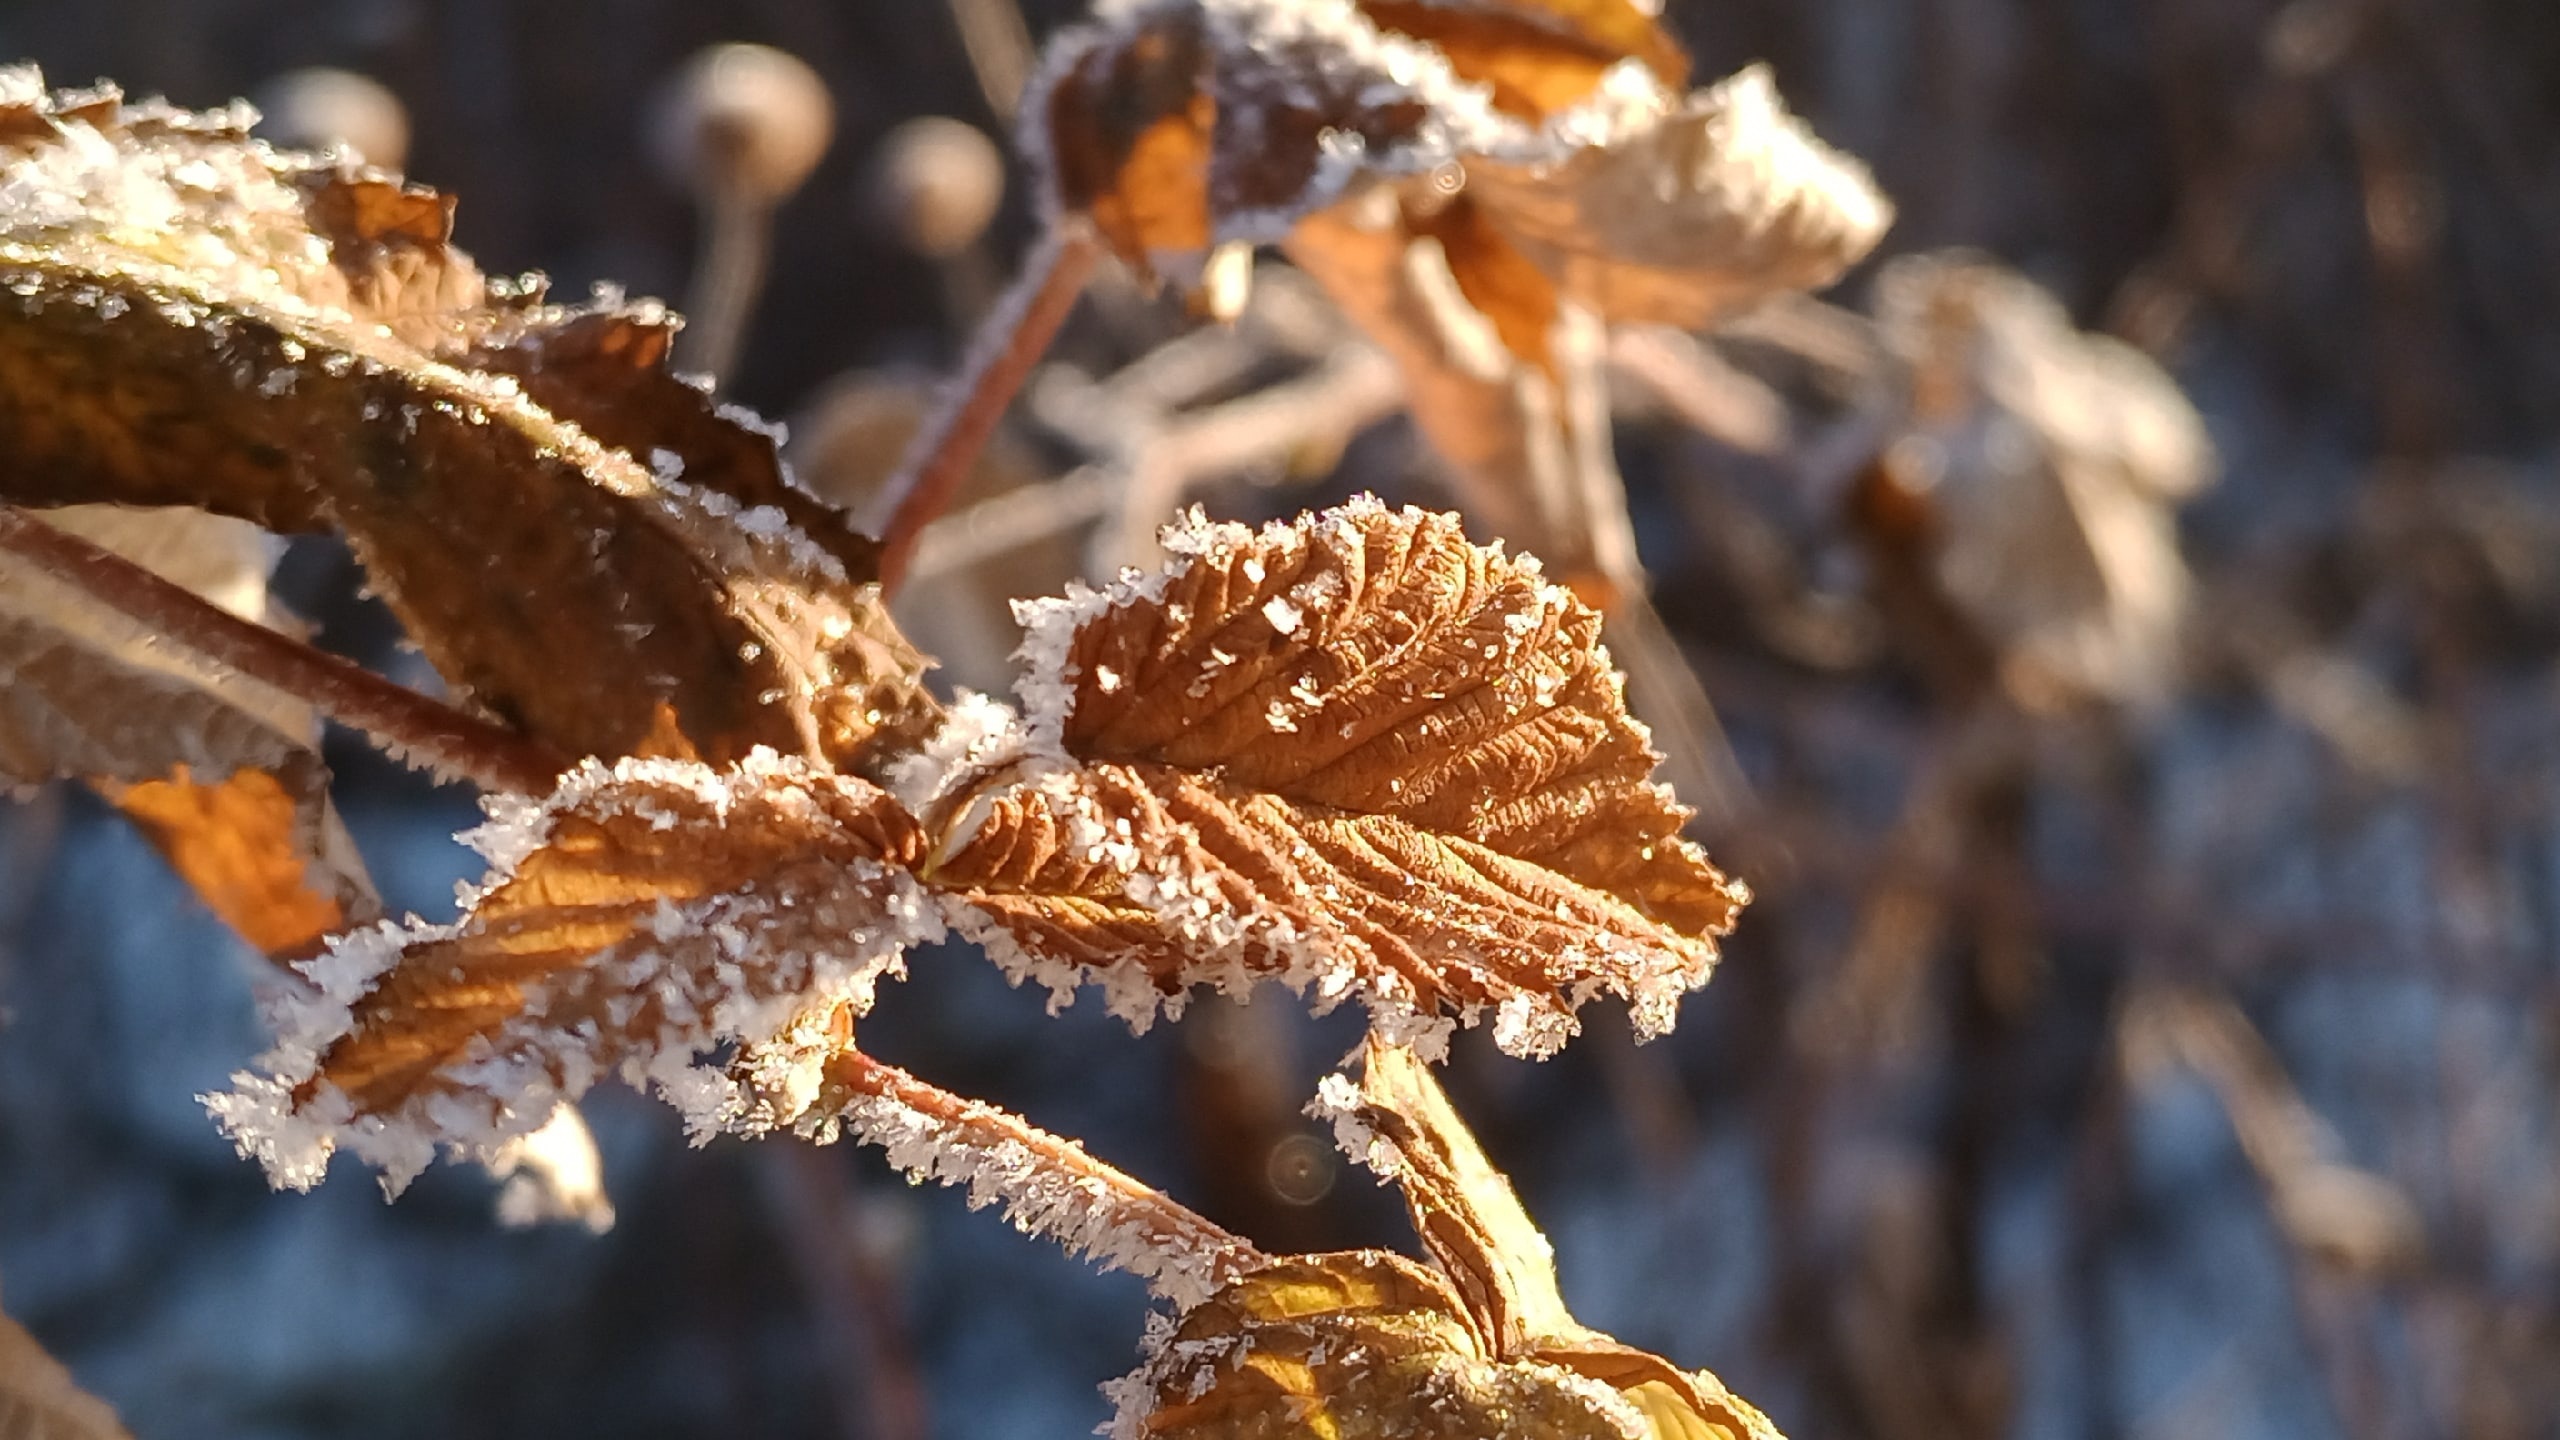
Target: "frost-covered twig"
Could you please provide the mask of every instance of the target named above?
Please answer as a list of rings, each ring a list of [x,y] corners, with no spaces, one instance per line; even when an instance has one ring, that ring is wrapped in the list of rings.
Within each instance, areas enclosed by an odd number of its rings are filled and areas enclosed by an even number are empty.
[[[882,491],[872,527],[883,545],[878,571],[883,589],[893,593],[903,579],[924,526],[946,509],[1014,396],[1079,300],[1102,254],[1100,242],[1081,222],[1063,221],[1049,231],[1024,265],[1022,274],[987,321],[961,375],[955,381],[940,413],[917,435],[899,469]]]
[[[154,631],[163,641],[306,700],[324,715],[371,735],[402,759],[501,792],[538,795],[548,791],[567,763],[548,748],[263,626],[234,615],[129,561],[14,507],[0,506],[0,549]]]
[[[840,1108],[818,1132],[839,1121],[858,1137],[883,1149],[890,1163],[919,1183],[927,1179],[965,1188],[973,1209],[1001,1202],[1007,1219],[1024,1233],[1044,1236],[1099,1264],[1138,1275],[1175,1306],[1188,1309],[1233,1280],[1270,1263],[1263,1252],[1141,1181],[1100,1161],[1071,1140],[1045,1132],[999,1107],[962,1097],[847,1047],[828,1060],[828,1079],[844,1093]]]

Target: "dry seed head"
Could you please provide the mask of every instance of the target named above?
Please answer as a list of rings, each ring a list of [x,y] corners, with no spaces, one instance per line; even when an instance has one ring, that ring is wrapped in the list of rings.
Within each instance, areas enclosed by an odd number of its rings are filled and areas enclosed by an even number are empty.
[[[736,197],[771,205],[796,191],[813,171],[832,139],[833,106],[823,81],[805,62],[772,47],[732,42],[699,51],[672,80],[656,106],[652,121],[655,155],[667,177],[703,197]]]
[[[990,224],[1002,202],[1006,183],[1005,161],[994,142],[973,126],[946,117],[930,116],[903,122],[885,137],[873,159],[870,180],[871,202],[882,223],[912,251],[928,259],[948,258],[972,245]]]
[[[316,67],[287,72],[275,77],[259,90],[254,101],[262,117],[258,133],[279,146],[317,151],[344,145],[367,163],[394,171],[404,168],[411,134],[404,106],[388,88],[368,76],[334,68]]]

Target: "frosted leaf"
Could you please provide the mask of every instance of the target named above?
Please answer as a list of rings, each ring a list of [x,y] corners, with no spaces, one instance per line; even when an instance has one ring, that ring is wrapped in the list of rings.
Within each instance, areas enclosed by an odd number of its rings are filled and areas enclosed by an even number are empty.
[[[915,682],[922,662],[890,626],[869,581],[875,548],[785,479],[770,433],[741,425],[664,368],[674,318],[652,304],[546,305],[538,282],[491,283],[450,243],[452,202],[378,171],[274,150],[245,136],[242,115],[125,106],[110,92],[29,99],[0,142],[0,430],[14,457],[0,499],[39,505],[91,502],[208,508],[281,531],[341,528],[418,645],[456,688],[567,754],[678,753],[732,761],[758,745],[851,763],[880,737],[922,732],[934,707]]]
[[[1113,1010],[1141,1022],[1196,983],[1235,989],[1278,978],[1324,1008],[1356,996],[1391,1034],[1434,1046],[1451,1016],[1491,1019],[1505,1049],[1543,1056],[1573,1034],[1575,1008],[1602,992],[1625,996],[1647,1033],[1669,1028],[1680,996],[1705,981],[1744,893],[1676,833],[1687,812],[1646,778],[1657,759],[1625,709],[1592,612],[1525,561],[1467,542],[1455,520],[1363,501],[1260,531],[1193,518],[1164,534],[1171,561],[1160,572],[1022,607],[1022,718],[1017,736],[973,739],[921,812],[936,839],[924,876],[951,897],[953,923],[1016,973],[1064,991],[1086,977],[1105,982]]]
[[[1777,104],[1765,72],[1756,68],[1683,99],[1689,58],[1661,27],[1656,7],[1625,0],[1165,0],[1105,8],[1105,21],[1053,41],[1027,136],[1060,208],[1087,215],[1125,260],[1143,271],[1193,279],[1221,247],[1292,240],[1307,218],[1389,191],[1414,236],[1448,231],[1468,241],[1449,248],[1456,281],[1522,360],[1546,364],[1548,320],[1560,298],[1621,318],[1695,325],[1768,292],[1824,284],[1874,245],[1891,213],[1861,166],[1823,147]]]
[[[381,1168],[394,1192],[439,1148],[485,1158],[549,1121],[557,1106],[610,1075],[664,1090],[699,1136],[736,1122],[748,1098],[704,1058],[725,1045],[764,1042],[821,997],[866,1009],[877,977],[896,971],[906,946],[941,934],[938,915],[905,872],[921,843],[910,819],[876,786],[763,754],[726,770],[668,761],[587,762],[542,806],[501,802],[473,842],[502,866],[454,926],[411,925],[356,932],[305,968],[319,992],[279,1019],[277,1049],[210,1106],[246,1152],[262,1160],[280,1185],[316,1183],[332,1148],[349,1147]]]
[[[1107,1388],[1119,1405],[1107,1434],[1127,1440],[1223,1440],[1235,1437],[1317,1434],[1305,1417],[1359,1417],[1362,1433],[1430,1440],[1653,1440],[1659,1433],[1648,1424],[1641,1400],[1544,1360],[1499,1358],[1478,1334],[1444,1281],[1419,1265],[1384,1251],[1355,1251],[1284,1258],[1237,1281],[1178,1319],[1170,1333],[1155,1337],[1139,1370]]]
[[[1778,1440],[1774,1426],[1708,1372],[1690,1372],[1576,1323],[1557,1294],[1551,1250],[1416,1058],[1372,1041],[1362,1082],[1332,1077],[1318,1106],[1353,1125],[1354,1155],[1381,1162],[1402,1189],[1436,1271],[1375,1250],[1289,1257],[1241,1278],[1149,1340],[1141,1369],[1110,1389],[1119,1407],[1113,1434],[1134,1437],[1217,1437],[1310,1433],[1291,1423],[1311,1414],[1359,1416],[1379,1435],[1460,1436],[1722,1436],[1732,1440]]]

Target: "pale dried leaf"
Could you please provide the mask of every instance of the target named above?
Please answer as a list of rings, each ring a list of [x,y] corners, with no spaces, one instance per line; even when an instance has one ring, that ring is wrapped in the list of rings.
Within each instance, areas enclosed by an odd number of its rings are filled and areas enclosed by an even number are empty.
[[[744,1100],[718,1069],[696,1068],[709,1051],[776,1035],[808,1004],[831,998],[865,1009],[877,978],[896,971],[904,948],[942,928],[904,873],[919,849],[914,824],[887,794],[862,781],[763,755],[726,770],[672,761],[587,762],[544,803],[492,802],[492,823],[468,837],[489,857],[494,878],[453,926],[388,926],[347,935],[305,969],[319,992],[280,1020],[278,1048],[211,1105],[228,1130],[282,1184],[308,1188],[340,1145],[377,1164],[394,1191],[428,1162],[437,1145],[483,1159],[552,1118],[555,1107],[609,1074],[660,1087],[701,1135],[735,1121]]]
[[[2004,656],[2004,677],[2021,700],[2040,706],[2083,696],[2148,704],[2169,685],[2191,580],[2176,543],[2174,507],[2211,480],[2215,458],[2202,421],[2171,378],[2146,357],[2112,338],[2078,331],[2059,302],[2022,276],[1976,256],[1911,256],[1888,265],[1877,286],[1878,329],[1891,351],[1911,368],[1909,426],[1887,453],[1887,473],[1929,507],[1937,540],[1932,560],[1938,583]]]
[[[17,564],[0,573],[0,733],[0,785],[26,786],[57,778],[156,781],[183,764],[204,780],[218,780],[241,768],[273,768],[316,743],[319,722],[306,703],[178,648],[71,587]],[[251,524],[185,510],[81,506],[49,511],[47,522],[97,543],[248,619],[267,618],[266,579],[276,554],[272,541]]]
[[[44,97],[32,71],[13,71],[0,168],[0,497],[41,505],[89,501],[203,506],[281,530],[343,528],[380,589],[448,680],[504,719],[570,754],[671,754],[732,761],[758,745],[845,762],[862,758],[879,735],[923,728],[933,707],[912,681],[918,666],[867,588],[870,548],[784,482],[770,434],[664,373],[664,312],[608,299],[583,310],[541,305],[538,285],[489,285],[449,242],[450,203],[383,175],[277,152],[246,139],[241,117],[99,101],[71,111]]]
[[[132,1440],[110,1405],[81,1389],[69,1373],[18,1321],[0,1313],[0,1436],[10,1440]]]
[[[1683,100],[1651,122],[1554,160],[1489,157],[1469,162],[1468,189],[1504,233],[1570,297],[1609,318],[1697,328],[1768,294],[1826,286],[1878,243],[1893,214],[1862,164],[1822,144],[1778,99],[1769,71],[1757,65]]]
[[[0,577],[0,784],[85,778],[129,816],[212,910],[261,952],[278,959],[309,955],[325,935],[376,909],[369,881],[328,801],[328,772],[316,752],[320,722],[308,704],[148,631],[82,592],[20,566]],[[276,623],[265,588],[278,549],[272,538],[245,522],[191,510],[74,505],[47,512],[46,521],[108,549],[244,618]]]
[[[1069,32],[1054,44],[1033,138],[1061,208],[1086,214],[1132,266],[1191,279],[1213,246],[1288,241],[1307,218],[1378,188],[1396,194],[1416,235],[1455,224],[1445,242],[1460,285],[1525,363],[1546,363],[1545,317],[1567,302],[1610,316],[1697,326],[1766,293],[1825,284],[1874,246],[1891,214],[1862,166],[1822,145],[1778,103],[1766,71],[1758,66],[1683,99],[1689,60],[1646,7],[1619,0],[1317,0],[1172,0],[1116,7],[1106,25]]]

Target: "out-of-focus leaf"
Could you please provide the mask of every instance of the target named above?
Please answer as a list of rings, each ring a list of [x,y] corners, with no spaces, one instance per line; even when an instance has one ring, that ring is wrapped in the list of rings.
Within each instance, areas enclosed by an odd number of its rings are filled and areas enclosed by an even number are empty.
[[[243,769],[219,781],[198,781],[182,767],[171,778],[103,786],[108,799],[137,824],[186,883],[227,925],[261,953],[280,961],[311,955],[327,936],[376,913],[377,900],[325,801],[326,779],[315,756],[303,751],[267,770]]]
[[[12,1440],[132,1440],[110,1405],[81,1389],[71,1375],[16,1321],[0,1313],[0,1436]]]
[[[2190,581],[2174,530],[2174,506],[2209,483],[2215,459],[2201,420],[2172,379],[2141,353],[2108,337],[2079,332],[2056,300],[2025,278],[1976,256],[1908,256],[1878,277],[1877,314],[1881,336],[1910,370],[1910,417],[1906,431],[1886,453],[1885,472],[1927,511],[1931,567],[1946,593],[2002,655],[2002,678],[2021,701],[2040,707],[2081,697],[2147,703],[2168,685]]]
[[[920,847],[914,824],[886,793],[859,780],[764,755],[722,772],[689,762],[624,760],[611,768],[590,760],[544,802],[492,801],[492,822],[469,837],[489,859],[494,879],[453,926],[387,926],[351,933],[304,968],[320,994],[280,1022],[278,1049],[211,1104],[228,1129],[281,1183],[309,1187],[341,1144],[375,1163],[395,1190],[429,1161],[437,1144],[483,1158],[539,1126],[604,1074],[658,1084],[704,1130],[720,1124],[731,1093],[717,1071],[693,1068],[705,1051],[777,1033],[803,1007],[832,997],[867,1006],[871,986],[913,940],[941,930],[903,875]]]
[[[1028,609],[1022,734],[983,745],[925,813],[939,840],[925,875],[994,921],[955,920],[1057,985],[1093,973],[1113,982],[1115,1006],[1138,1016],[1193,983],[1283,977],[1327,1002],[1358,993],[1381,1019],[1427,1036],[1442,1009],[1497,1016],[1496,1037],[1521,1053],[1549,1052],[1571,1035],[1578,1003],[1600,991],[1627,995],[1646,1030],[1668,1028],[1681,993],[1704,981],[1745,894],[1676,833],[1687,812],[1648,778],[1656,757],[1625,709],[1592,612],[1525,562],[1467,542],[1453,519],[1363,503],[1258,533],[1233,525],[1167,531],[1176,560],[1162,575]]]
[[[275,767],[317,741],[317,720],[304,702],[160,642],[137,624],[61,584],[14,564],[0,576],[0,784],[23,786],[64,778],[141,781],[161,779],[183,764],[211,781],[244,767]],[[48,521],[102,545],[246,618],[264,618],[272,544],[251,525],[185,511],[83,506],[52,511]]]
[[[1767,69],[1756,66],[1684,99],[1647,127],[1609,143],[1582,147],[1558,160],[1519,162],[1496,156],[1470,162],[1467,189],[1532,263],[1553,277],[1562,293],[1610,318],[1696,328],[1766,294],[1824,286],[1876,245],[1892,213],[1861,166],[1823,145],[1781,104]]]
[[[542,305],[538,283],[489,284],[449,242],[450,202],[374,172],[332,167],[248,142],[240,115],[47,97],[32,70],[0,77],[0,450],[0,496],[35,505],[101,501],[201,506],[279,530],[340,527],[428,656],[469,697],[567,754],[659,753],[732,761],[758,745],[844,763],[863,758],[876,734],[921,726],[933,707],[866,585],[868,549],[783,485],[770,440],[663,375],[660,311]]]
[[[315,751],[320,723],[307,704],[163,641],[72,588],[28,572],[0,576],[0,777],[25,785],[57,777],[86,779],[124,810],[214,912],[261,952],[278,959],[309,955],[325,935],[374,912],[370,885],[328,802],[328,774]],[[50,511],[49,521],[99,544],[245,618],[271,621],[265,587],[276,544],[246,522],[189,510],[78,506]]]
[[[1468,205],[1449,262],[1466,294],[1507,297],[1488,311],[1518,357],[1543,365],[1547,336],[1523,319],[1567,301],[1610,315],[1696,325],[1770,292],[1826,283],[1873,246],[1891,213],[1860,165],[1823,146],[1780,106],[1762,69],[1683,99],[1688,57],[1643,7],[1620,0],[1480,0],[1459,4],[1379,0],[1312,6],[1269,0],[1214,5],[1168,0],[1064,36],[1054,48],[1039,134],[1060,206],[1089,216],[1124,259],[1144,270],[1188,274],[1212,245],[1285,241],[1301,221],[1380,184],[1399,191],[1416,235],[1455,197]]]

